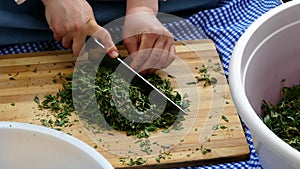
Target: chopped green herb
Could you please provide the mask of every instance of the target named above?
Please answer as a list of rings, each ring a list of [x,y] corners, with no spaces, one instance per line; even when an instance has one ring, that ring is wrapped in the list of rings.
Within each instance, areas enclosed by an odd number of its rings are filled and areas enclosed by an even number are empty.
[[[135,160],[131,158],[130,159],[128,165],[128,166],[141,165],[147,162],[148,161],[143,159],[143,158],[140,157]]]
[[[170,147],[170,145],[161,145],[161,148],[165,149],[169,149]]]
[[[300,85],[296,85],[291,87],[285,87],[283,79],[282,84],[283,86],[281,92],[281,100],[276,104],[269,104],[264,99],[261,107],[263,112],[263,116],[262,121],[280,138],[291,146],[300,151],[300,94]]]
[[[203,149],[202,150],[202,154],[204,155],[211,152],[211,149],[205,148]]]
[[[9,78],[9,80],[16,80],[15,77],[16,77],[20,74],[19,73],[18,71],[15,75],[13,75],[9,73],[8,72]]]
[[[194,81],[185,83],[188,85],[197,84],[200,82],[204,82],[203,86],[205,87],[206,86],[217,84],[217,79],[213,77],[210,77],[210,75],[208,71],[210,67],[203,65],[202,66],[199,70],[199,76],[194,77],[197,79]]]
[[[171,78],[177,78],[175,76],[168,74],[168,77]]]
[[[39,104],[40,109],[50,109],[55,117],[54,123],[52,127],[63,127],[67,125],[72,112],[77,113],[79,117],[87,122],[87,124],[92,124],[102,128],[108,128],[107,124],[113,129],[127,132],[127,135],[137,136],[139,138],[145,138],[149,137],[151,131],[154,131],[158,129],[167,129],[172,126],[176,129],[181,129],[180,125],[184,118],[184,114],[173,109],[167,104],[163,112],[161,113],[162,108],[150,103],[149,98],[149,94],[152,89],[145,87],[138,79],[134,78],[129,85],[123,78],[118,77],[114,70],[115,68],[111,63],[109,67],[94,65],[90,63],[77,68],[75,72],[78,78],[79,78],[76,83],[72,83],[74,74],[67,76],[60,73],[54,79],[60,79],[63,83],[63,88],[58,93],[46,95],[40,105]],[[182,96],[176,91],[174,91],[169,80],[160,78],[159,76],[154,74],[155,75],[145,75],[145,78],[154,85],[173,101],[184,109],[188,110],[189,102],[186,95]],[[92,96],[88,96],[89,90],[94,90],[98,106],[91,106],[90,101]],[[72,97],[72,92],[78,93],[79,98],[73,99]],[[124,117],[120,112],[125,111],[130,116]],[[113,96],[116,98],[121,98],[120,101],[114,101]],[[137,119],[144,122],[143,123],[137,122],[131,119]],[[79,106],[75,112],[74,103]],[[124,95],[129,95],[129,99],[124,99]],[[112,85],[112,81],[114,81],[115,85]],[[135,109],[130,108],[134,106]]]
[[[166,158],[171,159],[172,154],[168,151],[169,152],[164,151],[163,152],[159,152],[161,153],[156,157],[156,160],[159,164],[161,161],[161,159],[168,159]]]
[[[120,157],[119,159],[122,164],[124,165],[126,161],[126,158],[124,157]]]
[[[35,69],[31,72],[37,73],[37,68],[33,68]]]
[[[218,125],[213,125],[212,130],[217,130],[218,129]]]
[[[141,141],[140,146],[141,149],[139,149],[143,152],[146,152],[149,156],[152,152],[151,145],[150,143],[150,140],[144,140],[146,141]]]
[[[55,77],[52,81],[53,83],[57,83],[57,79]]]
[[[40,100],[38,96],[35,96],[34,98],[34,102],[38,104],[39,105],[40,104]]]
[[[220,129],[224,129],[223,130],[228,128],[228,127],[222,124],[220,124]]]
[[[160,162],[161,157],[160,159],[160,157],[156,157],[155,159],[159,164]]]
[[[226,121],[224,122],[229,122],[228,118],[226,116],[222,115],[222,120]]]

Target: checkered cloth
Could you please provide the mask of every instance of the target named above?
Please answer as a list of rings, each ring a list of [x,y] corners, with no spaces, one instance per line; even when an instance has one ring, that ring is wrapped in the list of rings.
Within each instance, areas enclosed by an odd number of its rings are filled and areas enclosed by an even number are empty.
[[[208,38],[214,41],[218,52],[222,57],[222,63],[226,76],[228,76],[228,68],[233,49],[237,41],[249,26],[252,23],[261,15],[283,3],[279,0],[220,0],[217,8],[208,10],[202,11],[188,18],[183,21],[165,24],[165,25],[173,34],[176,40],[188,40]],[[245,161],[235,162],[222,164],[197,167],[184,167],[179,169],[210,169],[245,168],[258,169],[262,168],[254,147],[250,131],[245,126],[245,133],[250,149],[250,158]],[[4,47],[0,48],[0,54],[11,54],[31,52],[36,52],[50,50],[60,50],[64,49],[59,42],[48,41],[46,42],[35,42]]]

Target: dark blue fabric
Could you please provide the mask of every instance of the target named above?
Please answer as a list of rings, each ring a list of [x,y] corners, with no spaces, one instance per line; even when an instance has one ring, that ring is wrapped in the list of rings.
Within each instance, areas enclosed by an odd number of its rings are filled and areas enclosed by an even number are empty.
[[[45,18],[44,6],[40,0],[28,0],[21,5],[17,5],[13,0],[0,0],[0,45],[6,45],[19,43],[32,42],[47,40],[53,40],[53,34],[49,28]],[[199,10],[216,7],[218,0],[190,0],[186,1],[182,0],[167,0],[169,1],[159,3],[160,8],[160,12],[164,12],[171,13],[177,15],[181,17],[185,17],[189,16],[193,14],[195,10],[199,11]],[[96,18],[97,22],[102,25],[115,19],[117,19],[125,15],[126,5],[126,1],[122,0],[88,0],[92,7]]]
[[[52,39],[54,34],[51,32],[45,19],[44,11],[44,7],[41,0],[29,0],[25,2],[25,3],[21,5],[17,5],[13,0],[0,0],[0,17],[1,15],[0,24],[0,45],[17,44],[15,43],[31,42]]]

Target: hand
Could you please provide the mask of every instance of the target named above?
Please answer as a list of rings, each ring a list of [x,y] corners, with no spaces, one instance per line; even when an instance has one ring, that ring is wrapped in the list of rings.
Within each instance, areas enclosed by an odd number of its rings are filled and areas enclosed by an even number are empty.
[[[111,57],[118,57],[117,49],[114,44],[108,31],[96,23],[93,12],[91,7],[86,0],[42,0],[45,6],[45,12],[46,18],[51,30],[53,31],[55,40],[61,41],[63,46],[67,48],[72,47],[74,55],[77,56],[79,55],[81,49],[85,43],[87,37],[92,35],[97,31],[97,36],[102,42],[106,49],[108,53]]]
[[[175,58],[175,51],[174,40],[173,36],[160,22],[156,17],[156,14],[152,12],[148,12],[146,13],[140,13],[128,15],[126,16],[124,25],[123,34],[124,39],[123,41],[126,48],[132,59],[131,67],[138,71],[142,74],[150,73],[154,73],[158,69],[162,69],[168,67],[172,63]]]

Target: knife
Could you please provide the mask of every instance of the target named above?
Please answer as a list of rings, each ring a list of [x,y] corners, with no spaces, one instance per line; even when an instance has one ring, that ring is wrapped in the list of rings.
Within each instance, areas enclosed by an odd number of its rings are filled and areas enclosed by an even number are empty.
[[[158,101],[161,100],[166,100],[172,107],[173,108],[178,110],[178,113],[181,112],[185,114],[189,114],[186,111],[169,98],[162,92],[158,89],[141,75],[132,68],[124,61],[119,57],[115,59],[122,65],[118,65],[123,67],[121,68],[127,72],[125,73],[129,73],[133,75],[130,76],[134,76],[138,78],[142,82],[144,82],[144,84],[154,90],[151,91],[155,93],[151,95],[155,95],[155,96]],[[96,37],[92,37],[93,39],[96,43],[98,45],[102,48],[105,49],[104,45],[101,42],[100,43]]]

